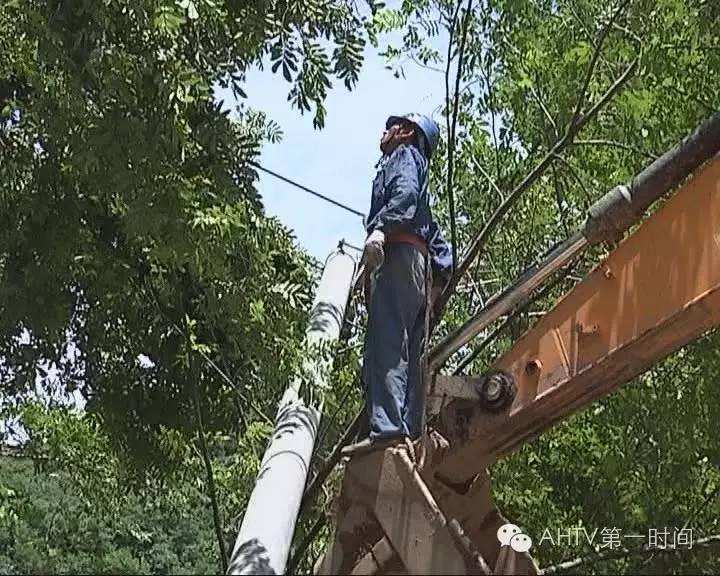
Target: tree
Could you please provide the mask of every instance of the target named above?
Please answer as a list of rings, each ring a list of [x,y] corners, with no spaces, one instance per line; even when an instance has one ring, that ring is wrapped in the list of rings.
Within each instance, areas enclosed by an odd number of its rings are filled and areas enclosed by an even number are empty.
[[[251,65],[268,65],[288,81],[290,104],[312,115],[315,126],[324,125],[323,100],[334,76],[350,88],[356,83],[369,28],[366,12],[350,0],[216,2],[212,0],[40,1],[4,3],[0,21],[0,301],[0,407],[8,418],[21,413],[25,402],[39,394],[43,399],[79,390],[87,401],[85,409],[115,451],[132,457],[138,480],[188,468],[187,449],[200,450],[218,539],[222,540],[223,522],[216,495],[216,477],[211,454],[218,434],[232,439],[251,468],[257,459],[242,447],[261,442],[279,392],[300,363],[307,308],[314,279],[308,257],[298,250],[289,231],[264,214],[251,163],[263,142],[281,137],[278,125],[240,104],[233,113],[212,94],[218,86],[229,87],[243,99],[245,72]]]
[[[68,410],[30,405],[25,407],[23,417],[30,440],[23,448],[3,457],[0,475],[0,523],[0,569],[5,573],[154,573],[158,574],[209,573],[216,571],[211,515],[204,494],[203,467],[198,457],[188,458],[181,474],[169,474],[162,478],[145,478],[139,485],[122,459],[113,453],[110,440],[93,417]]]
[[[45,385],[56,379],[64,390],[80,389],[116,440],[150,465],[163,455],[157,434],[164,427],[194,433],[196,425],[195,389],[210,430],[241,430],[249,419],[263,416],[298,361],[312,280],[307,258],[295,248],[291,234],[265,215],[253,183],[256,176],[249,162],[256,156],[263,140],[279,138],[278,126],[241,106],[235,116],[213,99],[213,88],[229,84],[242,97],[245,69],[266,59],[290,81],[290,100],[302,111],[315,110],[315,124],[323,125],[323,98],[334,74],[351,87],[356,82],[365,35],[363,15],[346,0],[282,2],[183,2],[8,2],[0,19],[0,143],[1,147],[0,322],[4,399],[12,404],[33,388],[38,374]],[[192,355],[199,357],[189,373]]]

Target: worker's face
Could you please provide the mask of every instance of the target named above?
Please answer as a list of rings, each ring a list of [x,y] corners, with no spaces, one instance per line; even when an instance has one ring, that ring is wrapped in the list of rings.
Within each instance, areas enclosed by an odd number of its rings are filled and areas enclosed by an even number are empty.
[[[385,130],[381,139],[380,146],[381,151],[385,154],[389,154],[400,144],[412,141],[415,133],[413,124],[409,122],[398,122]]]

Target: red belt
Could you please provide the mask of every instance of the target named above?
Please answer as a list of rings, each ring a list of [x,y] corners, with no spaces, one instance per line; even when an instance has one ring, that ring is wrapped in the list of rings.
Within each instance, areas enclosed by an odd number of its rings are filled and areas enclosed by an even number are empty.
[[[399,243],[410,244],[420,250],[423,255],[427,255],[428,251],[426,243],[423,238],[416,234],[404,232],[392,232],[387,235],[386,241],[389,243]]]

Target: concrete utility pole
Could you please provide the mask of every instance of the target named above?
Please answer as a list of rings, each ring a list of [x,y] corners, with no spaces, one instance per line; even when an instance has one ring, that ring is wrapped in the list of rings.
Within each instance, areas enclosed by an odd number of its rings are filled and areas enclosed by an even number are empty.
[[[323,407],[307,406],[300,396],[300,379],[296,378],[289,386],[280,402],[273,434],[263,459],[255,487],[250,498],[233,551],[227,574],[282,574],[285,570],[301,501],[305,486]],[[316,294],[306,338],[310,344],[337,340],[342,326],[356,265],[354,258],[343,251],[342,246],[328,257]],[[323,380],[326,368],[320,358],[310,358],[305,369],[313,376],[313,385],[316,390],[326,384]]]

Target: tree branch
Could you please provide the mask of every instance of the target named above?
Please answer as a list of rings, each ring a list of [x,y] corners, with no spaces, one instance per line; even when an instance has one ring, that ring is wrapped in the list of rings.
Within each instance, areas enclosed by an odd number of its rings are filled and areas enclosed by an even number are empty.
[[[505,198],[500,188],[495,182],[482,165],[475,156],[471,156],[470,158],[473,164],[480,172],[485,178],[488,182],[492,188],[497,194],[501,201]]]
[[[720,484],[712,492],[707,495],[701,505],[695,510],[693,512],[684,524],[683,529],[688,528],[694,521],[696,517],[702,513],[707,506],[720,492]]]
[[[451,233],[452,268],[454,273],[457,263],[457,242],[453,184],[455,134],[459,104],[459,84],[462,71],[463,57],[469,16],[472,0],[468,0],[468,10],[463,21],[463,28],[461,40],[459,47],[458,60],[455,83],[455,89],[452,110],[450,106],[450,78],[451,56],[457,18],[460,10],[462,0],[458,0],[458,4],[454,13],[448,41],[448,58],[445,72],[446,106],[447,148],[447,183],[448,209],[450,221]]]
[[[602,51],[603,44],[613,25],[619,16],[629,4],[631,0],[624,0],[615,11],[606,25],[602,30],[596,44],[584,81],[583,86],[580,92],[571,120],[568,125],[568,134],[572,131],[576,122],[580,117],[581,112],[594,71]]]
[[[452,17],[449,21],[448,26],[448,34],[449,34],[446,64],[445,71],[445,93],[446,115],[446,129],[449,137],[451,129],[450,122],[450,71],[452,60],[452,51],[455,34],[455,28],[457,23],[457,19],[461,6],[462,0],[459,0],[453,13]]]
[[[511,320],[515,318],[520,313],[520,309],[517,309],[509,316],[486,337],[481,342],[481,343],[462,359],[452,374],[457,375],[461,375],[471,363],[510,325]]]
[[[491,125],[494,148],[496,177],[498,180],[502,180],[502,173],[500,164],[499,151],[496,130],[496,117],[494,92],[491,81],[491,66],[489,62],[487,69],[483,66],[480,67],[481,73],[486,83],[491,116]]]
[[[482,81],[482,78],[478,77],[470,81],[464,86],[460,89],[459,94],[462,95],[466,92],[470,90],[469,89],[478,84]]]
[[[631,145],[617,141],[604,139],[589,139],[585,140],[574,140],[572,144],[578,146],[600,146],[613,147],[626,150],[646,157],[652,160],[656,160],[658,156],[651,152],[644,151]]]
[[[613,27],[616,29],[628,35],[635,41],[637,45],[642,45],[642,38],[635,33],[635,32],[628,28],[614,22]]]
[[[540,570],[540,574],[545,575],[557,574],[564,571],[573,569],[590,562],[594,562],[607,561],[617,559],[628,559],[633,557],[658,554],[682,553],[691,549],[676,549],[678,548],[669,549],[641,547],[637,549],[632,550],[625,548],[590,554],[567,561]],[[706,547],[720,542],[720,534],[709,536],[693,542],[693,547]]]
[[[559,136],[558,135],[558,129],[556,123],[545,104],[543,99],[537,90],[531,85],[530,90],[532,94],[538,103],[547,120],[548,120],[553,130],[555,137]]]
[[[347,399],[355,388],[355,381],[350,381],[340,400],[330,416],[328,417],[323,417],[323,422],[327,422],[327,424],[322,424],[314,445],[318,448],[322,446],[325,439],[332,424],[336,422],[336,419],[339,413],[346,405]],[[339,357],[342,351],[338,350],[336,353]],[[357,345],[362,346],[365,344],[361,342]]]
[[[219,368],[215,362],[211,359],[201,350],[196,350],[197,353],[202,356],[211,368],[217,372],[220,376],[235,392],[242,401],[256,412],[265,422],[271,426],[273,425],[273,421],[258,407],[248,398],[243,394],[239,387],[223,370]],[[160,314],[175,332],[184,339],[189,340],[187,335],[168,314],[164,311],[152,285],[146,283],[152,298]]]
[[[549,294],[564,280],[570,278],[571,273],[577,265],[576,261],[567,267],[562,274],[558,274],[555,278],[536,293],[529,296],[526,302],[517,308],[510,314],[506,317],[504,321],[493,330],[475,349],[462,359],[452,374],[456,375],[462,374],[465,370],[477,357],[484,350],[504,331],[511,325],[512,321],[522,313],[528,310],[531,305]]]
[[[488,298],[481,286],[477,284],[477,283],[471,274],[468,279],[473,291],[479,302],[482,307],[488,299]]]
[[[332,451],[325,461],[323,468],[317,474],[310,483],[304,492],[300,507],[299,514],[301,514],[308,504],[312,502],[317,492],[323,484],[341,458],[341,454],[342,448],[346,446],[358,431],[365,412],[363,408],[347,429],[345,433],[336,444]]]
[[[594,106],[577,121],[575,130],[564,137],[569,141],[565,143],[570,145],[572,139],[597,113],[609,100],[613,98],[618,91],[623,87],[635,70],[639,62],[640,58],[639,55],[626,69],[603,95]]]
[[[293,553],[287,565],[287,574],[291,575],[294,574],[300,562],[305,555],[308,549],[317,536],[320,531],[325,525],[327,522],[328,518],[325,513],[321,513],[303,539]]]
[[[208,483],[208,491],[211,502],[215,530],[217,542],[219,549],[223,573],[227,573],[228,561],[227,554],[224,541],[221,517],[217,498],[216,487],[214,479],[212,464],[206,439],[198,390],[198,383],[193,381],[194,399],[197,423],[197,432]]]
[[[596,116],[598,112],[626,83],[636,68],[639,61],[638,56],[589,111],[576,120],[561,139],[556,142],[552,148],[533,169],[513,190],[510,194],[493,213],[487,222],[473,240],[467,251],[464,259],[453,276],[439,299],[437,319],[440,317],[447,301],[454,291],[458,281],[468,270],[479,254],[485,242],[524,192],[534,184],[549,166],[556,156],[569,145],[576,134],[591,120]]]
[[[268,416],[248,398],[242,393],[236,383],[231,380],[228,375],[223,372],[212,359],[211,359],[201,350],[197,350],[197,352],[208,364],[215,371],[231,386],[239,397],[260,416],[263,421],[271,426],[273,425],[273,420]]]
[[[589,205],[592,203],[592,196],[586,187],[580,176],[575,169],[565,157],[561,154],[556,154],[555,158],[559,161],[565,166],[581,189]]]
[[[412,54],[410,54],[409,57],[411,61],[422,68],[435,72],[440,73],[444,73],[444,70],[424,63],[420,61]]]
[[[243,433],[247,430],[248,426],[247,420],[245,414],[245,408],[242,404],[242,399],[239,393],[236,393],[235,400],[237,413],[241,424]],[[224,356],[220,356],[220,361],[222,364],[222,368],[225,374],[229,377],[231,371]],[[210,326],[210,333],[212,337],[216,342],[220,341],[214,328]]]
[[[570,232],[566,218],[566,211],[563,207],[563,200],[564,200],[562,192],[560,188],[560,183],[557,175],[557,171],[555,165],[551,165],[551,170],[555,195],[556,206],[563,226],[563,230],[566,237],[569,236]]]
[[[597,44],[591,32],[588,28],[586,24],[579,15],[576,11],[571,1],[567,5],[571,13],[575,19],[579,24],[592,45],[596,50]]]
[[[570,235],[568,224],[565,217],[566,211],[563,207],[563,195],[561,190],[556,168],[555,164],[551,164],[550,168],[553,184],[554,195],[559,217],[563,227],[564,233],[566,237]],[[545,139],[546,146],[550,146],[551,141],[547,129],[542,132]],[[558,136],[557,127],[553,124],[553,135],[556,140]]]

